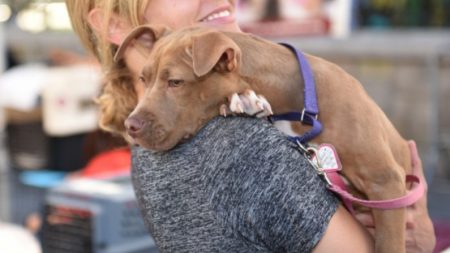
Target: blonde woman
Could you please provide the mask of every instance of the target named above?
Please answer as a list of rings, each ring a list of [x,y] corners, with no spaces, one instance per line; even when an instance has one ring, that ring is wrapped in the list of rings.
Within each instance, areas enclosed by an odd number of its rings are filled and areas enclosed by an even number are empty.
[[[191,140],[166,153],[155,153],[136,147],[132,147],[132,179],[139,204],[145,221],[161,252],[373,252],[373,242],[369,233],[341,205],[334,195],[328,192],[324,184],[305,160],[278,131],[266,122],[257,119],[236,117],[214,119]],[[236,0],[66,0],[74,29],[88,50],[95,55],[100,62],[106,75],[106,83],[99,100],[102,112],[100,123],[103,128],[119,134],[124,134],[124,121],[144,91],[138,80],[139,72],[146,58],[135,48],[128,49],[122,62],[114,63],[113,56],[127,33],[140,24],[165,24],[174,30],[195,24],[230,31],[240,32],[236,19]],[[415,219],[409,229],[408,240],[416,243],[408,252],[431,252],[434,242],[434,237],[425,206],[422,202],[417,211],[410,212]],[[367,224],[372,220],[366,215],[359,218]],[[416,154],[414,164],[420,167],[420,161]],[[423,238],[418,238],[417,233],[423,233]],[[412,142],[412,153],[416,151]]]

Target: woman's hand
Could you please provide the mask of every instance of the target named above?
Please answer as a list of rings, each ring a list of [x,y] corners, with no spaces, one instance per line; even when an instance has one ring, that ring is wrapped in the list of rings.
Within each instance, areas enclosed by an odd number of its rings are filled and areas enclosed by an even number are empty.
[[[427,206],[427,195],[426,191],[422,198],[417,201],[414,205],[407,207],[406,239],[406,253],[428,253],[432,252],[435,246],[436,240],[433,225],[429,216]],[[413,171],[415,171],[418,177],[422,180],[425,185],[425,189],[427,190],[427,186],[424,175],[421,160],[418,154],[416,145],[414,141],[410,141],[408,142],[411,154]],[[375,233],[373,219],[370,213],[357,213],[356,217],[369,231],[372,235]]]

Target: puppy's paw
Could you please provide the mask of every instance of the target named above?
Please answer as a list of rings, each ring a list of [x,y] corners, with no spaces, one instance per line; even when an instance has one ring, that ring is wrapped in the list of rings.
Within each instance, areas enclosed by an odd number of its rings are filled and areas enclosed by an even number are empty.
[[[236,114],[246,114],[251,116],[255,116],[260,118],[269,116],[273,114],[270,103],[261,95],[257,95],[253,90],[247,90],[241,94],[234,93],[229,99],[230,102],[229,107],[229,112]]]

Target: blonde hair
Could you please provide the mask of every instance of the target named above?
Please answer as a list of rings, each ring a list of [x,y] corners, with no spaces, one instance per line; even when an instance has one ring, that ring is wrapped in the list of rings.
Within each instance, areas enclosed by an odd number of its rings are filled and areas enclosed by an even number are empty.
[[[144,23],[144,16],[145,10],[150,0],[66,0],[66,5],[71,21],[73,29],[87,50],[95,56],[99,61],[105,74],[104,86],[97,100],[100,107],[100,117],[99,124],[101,128],[110,132],[122,134],[125,138],[125,131],[124,122],[137,103],[137,98],[133,83],[133,77],[124,62],[114,62],[114,55],[117,50],[117,46],[111,43],[107,38],[108,30],[114,17],[118,17],[123,21],[135,27]],[[102,31],[96,31],[90,25],[88,21],[89,12],[96,8],[102,9]]]
[[[73,29],[80,39],[83,44],[90,52],[96,56],[103,66],[111,64],[113,61],[113,57],[118,47],[107,40],[108,28],[114,15],[119,17],[133,27],[143,24],[144,20],[144,13],[147,5],[150,0],[72,0],[66,0],[66,5],[71,21]],[[89,12],[95,8],[101,8],[103,12],[103,31],[96,33],[89,24],[88,19]]]

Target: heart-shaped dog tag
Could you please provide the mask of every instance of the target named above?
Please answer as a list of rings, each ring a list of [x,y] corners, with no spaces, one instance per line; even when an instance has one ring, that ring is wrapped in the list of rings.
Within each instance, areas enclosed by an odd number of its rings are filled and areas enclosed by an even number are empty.
[[[333,145],[326,143],[325,144],[321,144],[317,149],[317,157],[319,161],[320,167],[322,170],[333,171],[341,170],[342,166],[336,151]]]

